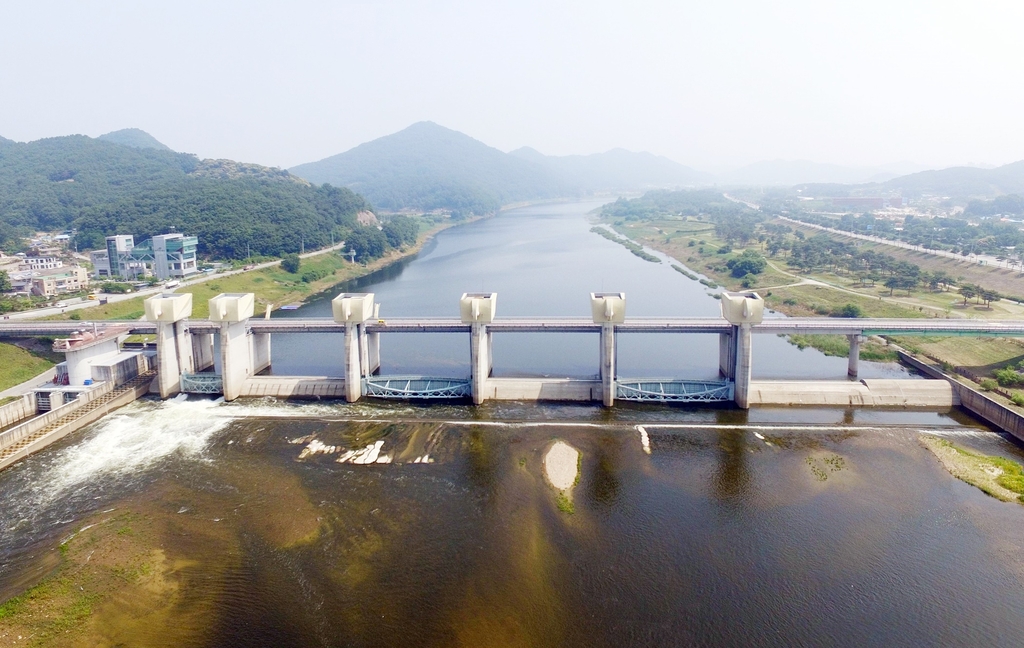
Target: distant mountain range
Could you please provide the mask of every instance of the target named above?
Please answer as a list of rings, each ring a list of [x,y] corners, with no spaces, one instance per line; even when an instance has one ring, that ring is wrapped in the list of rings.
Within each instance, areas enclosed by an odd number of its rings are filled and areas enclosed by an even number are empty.
[[[322,160],[293,167],[289,171],[312,182],[346,186],[368,198],[376,206],[386,209],[455,209],[478,213],[490,212],[505,204],[534,199],[574,197],[597,191],[618,191],[706,184],[713,178],[665,158],[648,153],[635,153],[620,149],[594,155],[546,156],[531,148],[522,148],[508,154],[461,133],[430,122],[419,122],[401,131],[360,145],[346,152]]]
[[[791,186],[804,183],[852,184],[874,182],[883,182],[907,174],[924,171],[927,167],[908,162],[868,167],[854,167],[805,161],[773,160],[754,163],[737,169],[718,174],[717,181],[723,184],[748,185],[770,185]]]
[[[478,213],[494,211],[504,204],[526,200],[562,197],[578,193],[579,189],[539,164],[512,156],[461,133],[430,122],[418,122],[401,131],[360,145],[348,151],[322,160],[293,167],[290,172],[312,182],[346,186],[369,199],[377,207],[394,210],[405,208],[426,209],[446,208]]]
[[[880,182],[855,184],[817,183],[806,183],[796,187],[810,195],[842,196],[897,193],[906,197],[915,198],[923,195],[946,196],[957,199],[988,198],[1009,194],[1024,194],[1024,160],[990,169],[971,167],[951,167],[946,169],[921,171]]]

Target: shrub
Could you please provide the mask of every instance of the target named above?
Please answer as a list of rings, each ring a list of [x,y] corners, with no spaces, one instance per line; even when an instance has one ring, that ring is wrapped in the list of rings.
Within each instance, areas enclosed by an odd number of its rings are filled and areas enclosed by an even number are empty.
[[[1011,368],[1008,367],[1003,369],[997,370],[994,373],[996,380],[1000,386],[1011,387],[1024,385],[1024,376]]]
[[[992,391],[998,387],[998,383],[994,380],[990,378],[981,380],[979,387],[984,391]]]
[[[688,247],[694,247],[696,243],[692,238],[688,243]]]
[[[863,317],[862,309],[856,304],[848,303],[832,311],[831,316],[845,318],[858,318]]]
[[[798,304],[797,300],[793,298],[787,298],[783,300],[783,305],[794,306]]]
[[[1017,406],[1024,407],[1024,394],[1014,393],[1011,397],[1011,401]]]
[[[301,260],[297,254],[289,254],[282,257],[281,267],[287,272],[293,274],[297,273],[301,264]]]

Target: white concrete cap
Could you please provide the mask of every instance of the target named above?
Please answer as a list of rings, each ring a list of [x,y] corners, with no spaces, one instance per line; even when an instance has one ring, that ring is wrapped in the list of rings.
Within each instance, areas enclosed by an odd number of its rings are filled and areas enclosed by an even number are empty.
[[[209,300],[209,320],[216,322],[240,322],[251,318],[254,313],[254,293],[222,293]]]
[[[152,322],[177,322],[191,316],[193,301],[191,293],[165,293],[148,298],[144,302],[146,320]]]
[[[363,323],[374,318],[374,293],[341,293],[332,300],[332,311],[335,322],[340,323]]]
[[[732,324],[736,325],[745,324],[757,324],[763,321],[764,301],[756,292],[734,292],[722,291],[721,296],[721,302],[722,316]]]
[[[590,293],[593,321],[596,323],[623,323],[625,319],[625,293],[620,292],[612,293],[611,292],[605,293]]]
[[[461,321],[464,323],[489,323],[493,321],[496,311],[496,305],[497,293],[464,293],[460,299],[460,309]]]

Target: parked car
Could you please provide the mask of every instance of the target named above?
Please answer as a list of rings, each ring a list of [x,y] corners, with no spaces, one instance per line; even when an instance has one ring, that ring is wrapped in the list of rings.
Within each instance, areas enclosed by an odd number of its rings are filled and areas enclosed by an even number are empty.
[[[67,307],[67,303],[63,301],[58,301],[54,306],[54,307],[59,308],[65,308]]]

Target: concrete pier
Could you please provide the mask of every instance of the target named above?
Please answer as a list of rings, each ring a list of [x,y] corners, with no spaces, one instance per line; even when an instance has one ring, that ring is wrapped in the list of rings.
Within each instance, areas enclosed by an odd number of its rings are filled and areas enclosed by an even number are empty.
[[[614,403],[615,398],[616,364],[616,325],[624,323],[625,315],[626,298],[625,293],[591,293],[591,312],[593,321],[601,326],[600,331],[600,359],[599,372],[602,389],[602,403],[607,407],[611,407]]]
[[[763,319],[764,301],[758,294],[750,292],[732,293],[724,290],[721,294],[721,305],[723,317],[733,326],[733,335],[735,342],[735,352],[733,358],[734,399],[737,406],[747,410],[750,406],[750,392],[752,361],[752,326],[761,323]]]
[[[332,302],[332,314],[335,322],[344,325],[344,386],[346,401],[355,402],[363,395],[363,377],[369,373],[369,346],[365,330],[366,322],[372,319],[374,311],[374,293],[340,293]]]
[[[852,335],[848,335],[849,345],[848,376],[852,377],[857,377],[859,368],[859,359],[861,336],[856,334]]]
[[[462,322],[470,325],[470,344],[471,390],[474,404],[480,404],[487,398],[488,380],[493,368],[491,356],[492,341],[488,325],[495,317],[497,293],[464,293],[460,299],[460,317]]]
[[[210,320],[219,323],[221,371],[223,386],[223,396],[226,401],[234,400],[241,395],[245,381],[254,374],[252,343],[248,338],[247,325],[254,312],[254,293],[223,293],[209,300]]]
[[[380,347],[380,333],[367,333],[368,359],[369,364],[367,370],[369,375],[375,375],[379,373],[381,364]]]
[[[185,331],[185,321],[192,313],[192,295],[188,293],[167,293],[148,298],[144,303],[147,320],[157,324],[157,385],[160,397],[165,399],[181,393],[181,373],[192,373],[194,369],[193,353],[190,336]]]

